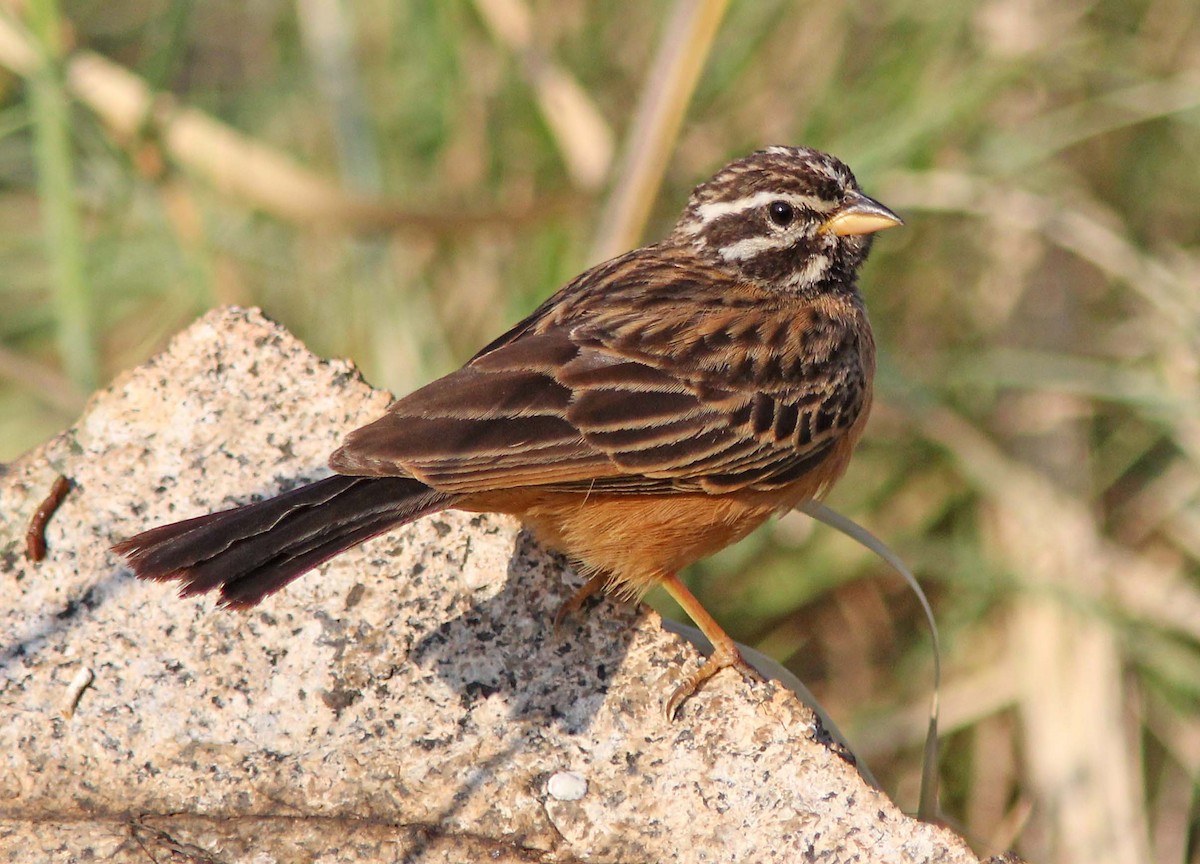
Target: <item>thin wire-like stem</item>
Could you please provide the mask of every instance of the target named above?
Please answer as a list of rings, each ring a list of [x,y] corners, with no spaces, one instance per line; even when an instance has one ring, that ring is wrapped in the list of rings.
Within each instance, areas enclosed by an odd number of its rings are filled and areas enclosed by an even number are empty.
[[[918,817],[928,822],[938,818],[938,720],[941,679],[940,642],[934,613],[924,591],[911,571],[898,556],[880,540],[860,525],[816,500],[810,499],[798,504],[796,509],[846,535],[874,553],[893,568],[909,585],[922,607],[930,632],[933,657],[933,688],[924,751],[921,788]]]

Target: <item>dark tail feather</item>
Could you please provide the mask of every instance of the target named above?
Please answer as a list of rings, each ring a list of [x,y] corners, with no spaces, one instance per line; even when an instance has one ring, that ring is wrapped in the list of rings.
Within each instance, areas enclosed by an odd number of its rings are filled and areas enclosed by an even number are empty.
[[[220,588],[222,605],[241,608],[252,606],[316,566],[343,551],[392,528],[452,505],[455,496],[437,492],[416,479],[395,477],[357,477],[336,475],[259,502],[151,529],[114,545],[114,550],[125,558],[138,577],[163,581],[179,579],[183,597]]]

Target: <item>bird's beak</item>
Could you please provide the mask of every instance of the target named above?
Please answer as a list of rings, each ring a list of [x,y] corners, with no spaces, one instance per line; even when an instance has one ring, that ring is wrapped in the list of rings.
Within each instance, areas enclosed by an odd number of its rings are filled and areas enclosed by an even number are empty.
[[[904,224],[903,220],[897,215],[879,202],[860,193],[855,194],[829,218],[818,230],[823,233],[832,233],[839,236],[864,235]]]

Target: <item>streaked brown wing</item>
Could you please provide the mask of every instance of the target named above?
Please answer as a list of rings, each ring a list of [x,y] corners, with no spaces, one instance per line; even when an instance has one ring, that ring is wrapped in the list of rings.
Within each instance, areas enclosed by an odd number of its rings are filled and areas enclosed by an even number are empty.
[[[329,462],[341,474],[412,475],[441,491],[466,493],[531,486],[560,490],[659,493],[779,488],[799,478],[825,457],[836,438],[853,423],[863,406],[863,370],[847,359],[858,355],[847,332],[806,361],[805,342],[811,321],[804,305],[772,310],[759,302],[731,303],[729,287],[713,276],[704,282],[715,290],[697,293],[697,279],[688,279],[686,303],[640,284],[627,297],[615,296],[629,280],[606,279],[609,295],[593,304],[585,291],[546,306],[460,369],[397,401],[383,418],[351,434]],[[670,286],[669,280],[650,280],[650,285]],[[746,329],[747,316],[759,326]]]
[[[559,378],[569,384],[575,394],[566,416],[588,444],[601,451],[622,471],[618,479],[597,481],[592,488],[620,491],[631,477],[639,478],[642,488],[652,486],[657,490],[718,492],[747,487],[776,488],[796,479],[824,457],[833,438],[829,434],[816,441],[794,423],[763,424],[763,408],[775,399],[735,381],[713,383],[714,375],[692,355],[688,364],[689,376],[649,365],[645,359],[633,360],[593,349],[562,369]]]
[[[777,488],[798,478],[826,455],[836,432],[853,421],[853,416],[832,418],[821,428],[819,401],[809,409],[759,393],[701,388],[660,369],[592,348],[580,348],[556,333],[529,337],[431,384],[396,403],[385,417],[351,434],[330,462],[335,470],[348,474],[411,475],[444,492],[472,492],[534,485],[563,490],[631,492],[725,491],[742,487]]]

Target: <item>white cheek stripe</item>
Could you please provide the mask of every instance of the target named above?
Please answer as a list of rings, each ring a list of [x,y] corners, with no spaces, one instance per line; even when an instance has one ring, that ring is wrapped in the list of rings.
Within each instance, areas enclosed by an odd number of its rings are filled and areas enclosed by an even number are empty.
[[[727,261],[739,261],[748,259],[768,251],[777,251],[790,247],[796,243],[797,237],[793,235],[779,235],[775,236],[763,236],[747,238],[725,246],[720,247],[717,251],[721,258]]]
[[[822,213],[832,211],[840,202],[830,202],[816,196],[788,194],[776,191],[764,190],[736,200],[713,202],[700,205],[696,210],[700,223],[706,225],[719,218],[763,206],[777,200],[788,202],[798,209],[807,209]]]
[[[830,264],[830,258],[825,255],[815,255],[808,260],[803,269],[792,274],[784,283],[787,287],[794,288],[815,283],[826,274]]]

